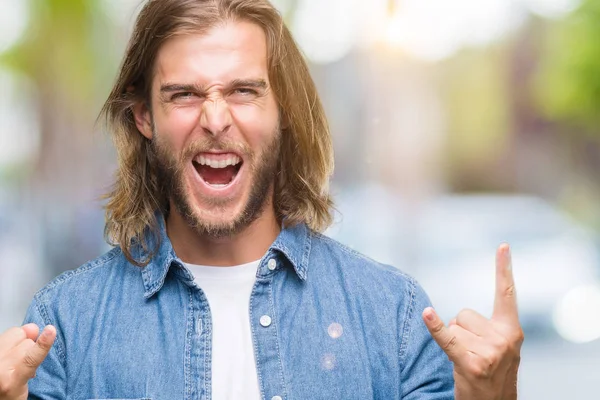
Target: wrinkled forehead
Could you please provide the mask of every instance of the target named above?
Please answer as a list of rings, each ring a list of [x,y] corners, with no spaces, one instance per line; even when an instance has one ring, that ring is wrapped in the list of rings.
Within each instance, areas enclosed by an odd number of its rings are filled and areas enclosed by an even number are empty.
[[[176,36],[166,41],[158,52],[154,70],[153,87],[166,83],[195,83],[205,85],[224,83],[235,79],[260,78],[268,82],[267,44],[265,33],[259,25],[244,21],[230,21],[221,23],[201,33],[188,33]]]

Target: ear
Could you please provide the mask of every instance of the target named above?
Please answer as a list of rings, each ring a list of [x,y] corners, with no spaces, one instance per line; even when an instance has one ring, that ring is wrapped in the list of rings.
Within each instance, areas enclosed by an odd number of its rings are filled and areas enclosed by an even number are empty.
[[[151,113],[148,107],[144,101],[139,101],[134,105],[132,109],[136,126],[141,134],[151,141],[153,134]]]
[[[289,128],[290,126],[290,122],[286,112],[280,111],[280,126],[281,130],[285,130]]]

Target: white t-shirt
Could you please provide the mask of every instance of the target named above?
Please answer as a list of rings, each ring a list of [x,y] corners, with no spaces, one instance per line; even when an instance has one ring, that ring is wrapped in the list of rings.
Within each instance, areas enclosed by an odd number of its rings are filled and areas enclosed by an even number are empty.
[[[194,275],[196,284],[202,289],[207,298],[211,312],[212,324],[212,400],[232,400],[236,399],[257,400],[261,399],[253,347],[249,313],[251,292],[256,279],[256,275],[260,260],[239,266],[225,267],[204,266],[185,264]]]

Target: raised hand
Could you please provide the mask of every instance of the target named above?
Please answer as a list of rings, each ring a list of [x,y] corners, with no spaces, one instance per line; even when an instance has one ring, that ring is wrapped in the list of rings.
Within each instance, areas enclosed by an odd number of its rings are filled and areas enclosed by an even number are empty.
[[[0,335],[0,400],[27,400],[28,388],[27,384],[28,380],[34,377],[36,369],[46,357],[52,346],[56,337],[56,331],[54,327],[50,325],[44,328],[42,334],[38,337],[39,329],[37,325],[33,324],[28,324],[21,327],[15,327],[8,330]]]
[[[496,289],[493,316],[489,320],[475,311],[466,309],[462,311],[446,326],[432,308],[424,309],[423,318],[427,327],[435,341],[442,348],[454,365],[455,395],[456,400],[513,400],[517,398],[517,377],[520,360],[520,350],[524,337],[518,318],[516,295],[509,246],[505,244],[499,247],[496,254]]]

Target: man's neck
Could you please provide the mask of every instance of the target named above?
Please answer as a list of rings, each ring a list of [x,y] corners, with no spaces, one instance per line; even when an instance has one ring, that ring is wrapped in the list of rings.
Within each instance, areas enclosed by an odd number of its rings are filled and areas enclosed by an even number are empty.
[[[168,236],[178,257],[183,261],[190,264],[218,266],[232,266],[244,264],[261,259],[281,231],[272,207],[265,207],[265,212],[258,218],[242,231],[232,236],[217,238],[206,235],[201,235],[188,225],[182,217],[172,208],[166,223]]]

